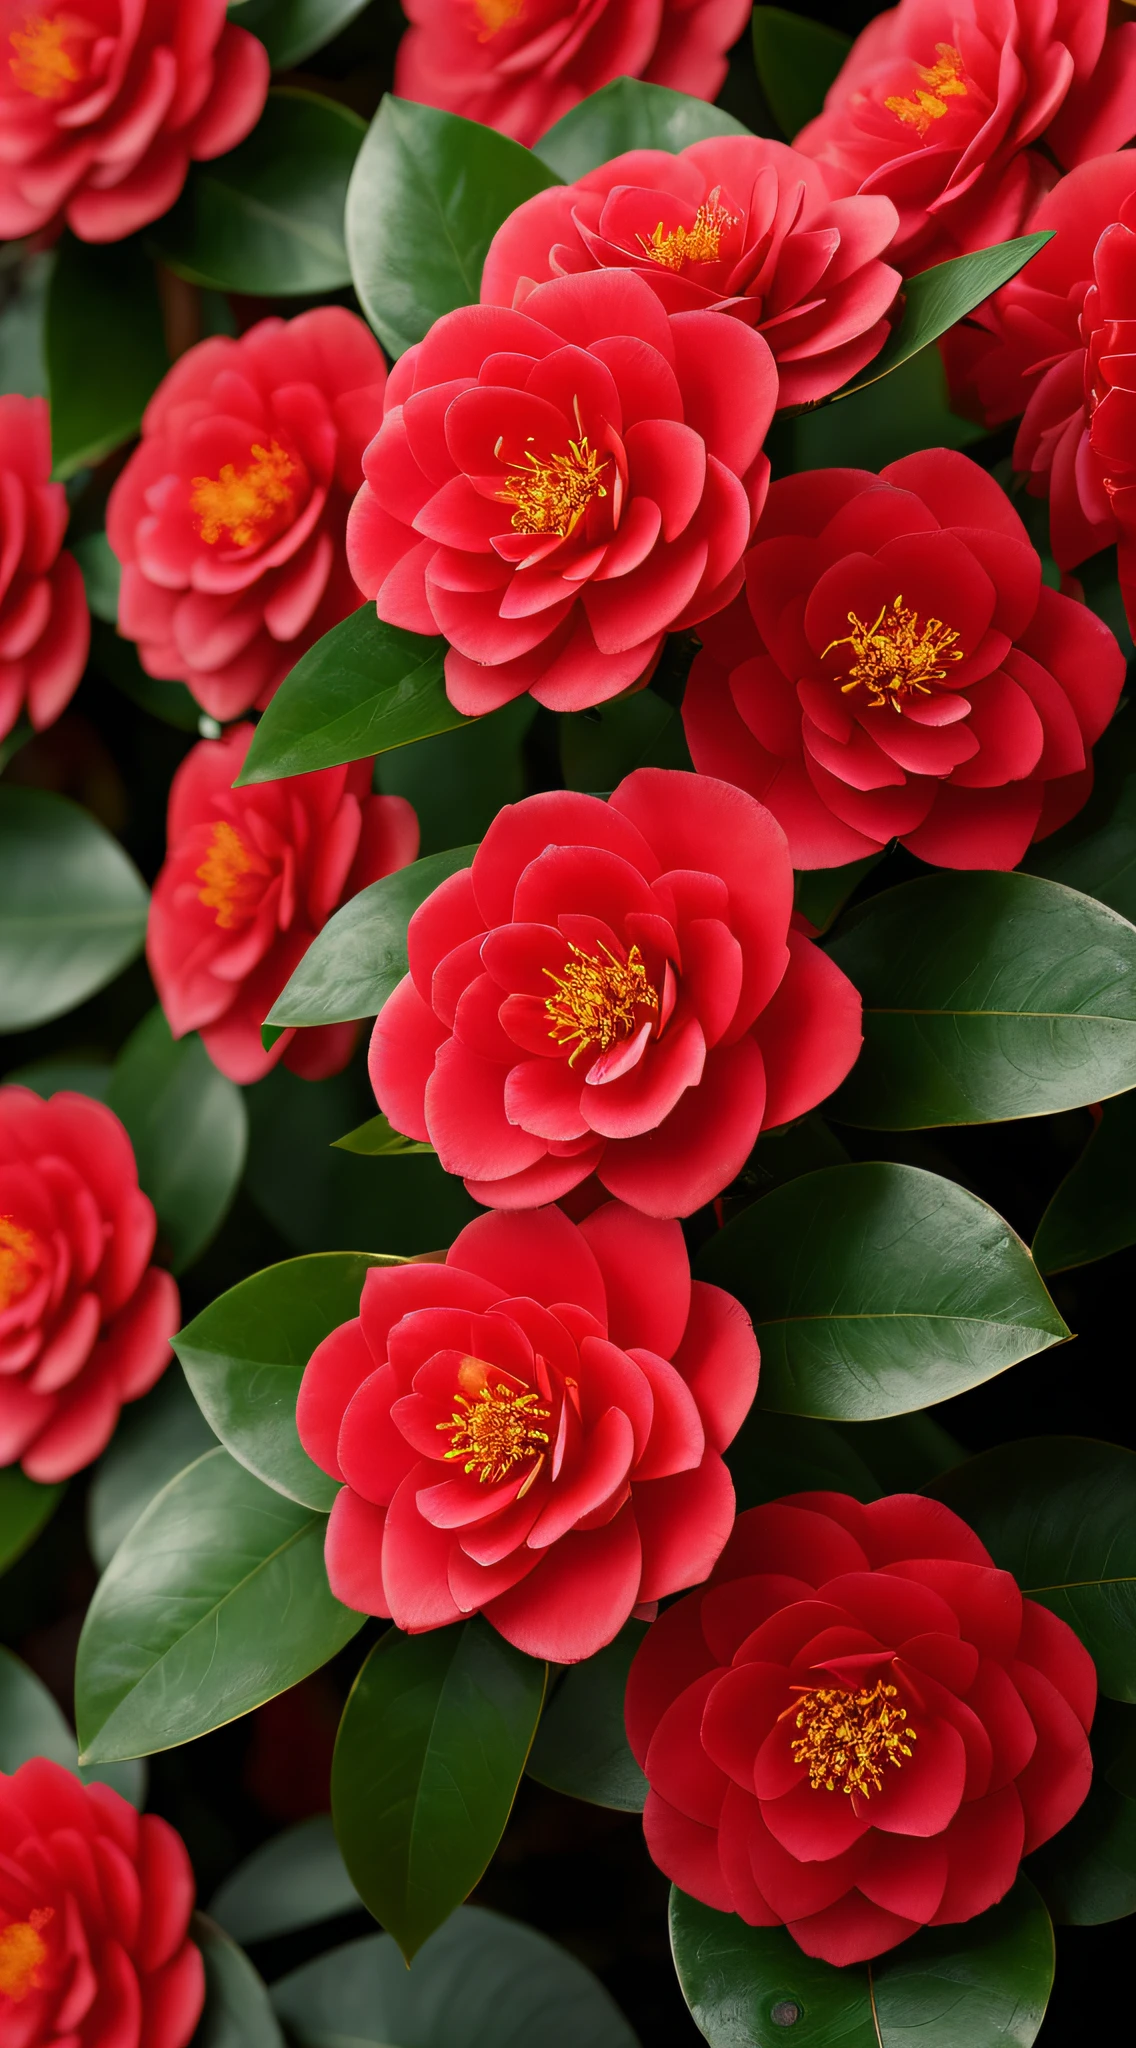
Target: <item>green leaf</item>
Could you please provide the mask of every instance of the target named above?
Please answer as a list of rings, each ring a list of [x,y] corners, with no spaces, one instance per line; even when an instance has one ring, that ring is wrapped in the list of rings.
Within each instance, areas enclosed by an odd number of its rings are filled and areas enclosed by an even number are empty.
[[[116,624],[121,578],[121,567],[109,544],[104,531],[90,533],[70,542],[70,547],[82,571],[89,609],[95,618],[112,625]]]
[[[268,1489],[218,1447],[179,1474],[150,1504],[117,1550],[92,1599],[80,1640],[76,1673],[76,1708],[84,1762],[148,1754],[185,1743],[251,1711],[323,1665],[358,1632],[364,1617],[341,1606],[330,1593],[322,1554],[326,1519]]]
[[[408,1969],[392,1936],[369,1935],[308,1963],[272,1986],[273,2004],[299,2048],[383,2048],[383,2044],[414,2044],[414,2048],[567,2048],[636,2048],[636,2037],[604,1988],[575,1958],[532,1929],[477,1907],[460,1908],[428,1942]]]
[[[694,97],[630,77],[618,77],[576,105],[542,135],[534,146],[535,154],[562,180],[570,182],[617,156],[634,149],[664,150],[676,153],[698,141],[724,135],[744,135],[751,132],[725,110]]]
[[[1114,1699],[1136,1703],[1136,1453],[1115,1445],[1077,1437],[1035,1437],[995,1448],[967,1461],[930,1483],[926,1490],[945,1502],[973,1527],[999,1566],[1014,1574],[1023,1592],[1052,1610],[1073,1628],[1094,1658],[1102,1691]]]
[[[1114,912],[1087,896],[1023,873],[934,874],[880,894],[852,911],[827,945],[831,956],[860,990],[864,1000],[864,1047],[857,1064],[829,1107],[836,1118],[871,1129],[907,1129],[1038,1116],[1098,1101],[1136,1085],[1136,930]]]
[[[317,936],[269,1013],[267,1023],[278,1027],[354,1020],[376,1015],[407,971],[406,930],[413,913],[441,882],[471,862],[477,847],[463,846],[422,859],[368,886],[337,911]]]
[[[468,723],[447,701],[443,679],[444,642],[380,623],[373,605],[365,604],[330,630],[296,663],[259,721],[236,786],[258,783],[361,759]]]
[[[825,404],[790,415],[786,421],[793,471],[825,467],[855,467],[875,470],[929,446],[964,450],[984,437],[984,427],[951,411],[944,364],[938,348],[922,349],[885,378],[861,385],[838,406]]]
[[[423,337],[435,320],[451,310],[478,302],[484,258],[496,229],[523,201],[560,180],[534,154],[495,130],[438,109],[386,95],[361,147],[347,195],[346,232],[352,280],[367,317],[389,353],[396,357]]]
[[[1028,850],[1022,864],[1028,871],[1080,891],[1110,906],[1131,922],[1136,923],[1136,714],[1127,705],[1112,722],[1094,750],[1094,788],[1084,808],[1058,832]]]
[[[876,854],[838,868],[801,871],[795,873],[794,909],[820,933],[826,932],[862,879],[873,870],[882,856]]]
[[[16,1084],[31,1088],[45,1100],[60,1090],[79,1092],[105,1103],[112,1069],[110,1061],[64,1057],[59,1059],[49,1058],[11,1071],[4,1077],[7,1084]]]
[[[753,1407],[725,1455],[734,1482],[738,1512],[797,1492],[827,1490],[847,1493],[864,1502],[877,1498],[882,1490],[864,1457],[835,1427],[818,1419]]]
[[[62,797],[32,788],[0,787],[0,871],[5,879],[0,896],[0,1032],[23,1031],[72,1010],[112,980],[141,951],[145,936],[149,895],[140,875],[118,842],[84,810]]]
[[[283,1831],[255,1849],[222,1884],[210,1902],[210,1915],[237,1941],[247,1944],[273,1938],[318,1924],[358,1909],[361,1903],[342,1860],[330,1817],[320,1814]]]
[[[41,1485],[26,1477],[18,1465],[14,1464],[0,1470],[0,1572],[6,1571],[28,1548],[51,1517],[63,1496],[64,1485]]]
[[[359,117],[341,104],[289,86],[272,89],[260,120],[250,136],[222,158],[192,165],[183,196],[150,233],[161,258],[188,281],[219,290],[274,297],[306,296],[333,291],[351,282],[343,234],[343,211],[348,182],[365,128]]]
[[[212,1920],[200,1913],[194,1914],[190,1932],[204,1958],[206,1983],[206,2003],[198,2026],[189,2048],[286,2048],[265,1984],[244,1952]]]
[[[794,2048],[1030,2048],[1041,2026],[1055,1973],[1053,1932],[1045,1906],[1028,1880],[1020,1876],[1006,1900],[964,1925],[924,1930],[873,1963],[837,1968],[803,1954],[784,1928],[752,1928],[673,1889],[670,1916],[672,1949],[683,1993],[699,2028],[713,2048],[769,2048],[791,2027]]]
[[[291,69],[333,40],[368,4],[368,0],[243,0],[236,18],[240,25],[250,30],[266,47],[274,71]]]
[[[99,1571],[105,1570],[123,1539],[153,1498],[179,1473],[217,1443],[191,1393],[179,1365],[173,1361],[151,1392],[124,1408],[111,1441],[97,1465],[86,1498],[86,1531],[88,1546]]]
[[[585,1662],[568,1668],[558,1680],[542,1716],[527,1765],[528,1775],[554,1790],[603,1807],[641,1813],[649,1784],[629,1748],[624,1723],[624,1699],[631,1662],[647,1631],[646,1624],[630,1620],[612,1643]]]
[[[11,1775],[26,1761],[43,1756],[65,1768],[86,1783],[104,1782],[139,1809],[145,1802],[147,1772],[145,1764],[133,1761],[80,1769],[76,1738],[52,1694],[37,1676],[12,1653],[0,1646],[0,1772]]]
[[[213,1237],[228,1211],[243,1170],[247,1146],[247,1118],[241,1090],[217,1070],[196,1033],[175,1042],[161,1009],[155,1007],[134,1031],[117,1059],[106,1100],[125,1125],[136,1153],[140,1184],[153,1203],[175,1273],[192,1265]]]
[[[24,255],[20,261],[17,282],[0,311],[0,392],[35,397],[47,395],[47,372],[45,354],[45,320],[47,289],[53,266],[53,255],[46,251],[34,256]]]
[[[1136,1743],[1136,1716],[1132,1709],[1103,1698],[1098,1704],[1091,1735],[1094,1774],[1088,1797],[1071,1822],[1029,1859],[1028,1873],[1042,1894],[1053,1918],[1063,1924],[1098,1925],[1136,1912],[1136,1800],[1117,1786],[1110,1769],[1115,1759],[1130,1756]]]
[[[332,1767],[332,1813],[345,1864],[364,1902],[397,1941],[408,1962],[473,1888],[485,1871],[504,1830],[541,1714],[548,1667],[513,1648],[479,1616],[461,1625],[409,1637],[392,1628],[374,1648],[356,1679],[340,1725]]]
[[[137,239],[96,246],[79,241],[67,233],[60,244],[48,291],[45,329],[55,475],[66,480],[82,467],[93,466],[137,433],[145,406],[169,366],[154,269]]]
[[[397,1262],[366,1253],[321,1253],[277,1264],[240,1282],[208,1306],[172,1341],[198,1404],[220,1442],[248,1471],[301,1505],[327,1512],[340,1487],[315,1465],[302,1448],[296,1431],[295,1408],[304,1370],[316,1346],[340,1324],[357,1316],[364,1279],[371,1266]]]
[[[923,1491],[929,1481],[967,1459],[968,1451],[929,1413],[919,1411],[875,1421],[837,1424],[838,1434],[869,1467],[882,1493]]]
[[[1033,1255],[1040,1269],[1050,1274],[1089,1263],[1136,1243],[1136,1179],[1131,1168],[1136,1147],[1136,1093],[1130,1092],[1104,1104],[1099,1122],[1075,1165],[1057,1189],[1043,1215],[1033,1242]]]
[[[896,369],[934,341],[1017,274],[1052,237],[1052,230],[1027,235],[941,263],[904,282],[905,303],[902,317],[880,354],[873,360],[859,382],[836,394],[834,402],[848,397]]]
[[[631,696],[615,699],[586,712],[561,714],[558,718],[560,759],[566,787],[588,793],[609,792],[625,777],[643,764],[691,768],[689,757],[681,758],[685,747],[680,712],[652,690],[641,690]],[[671,758],[663,758],[663,749],[671,749]]]
[[[822,110],[826,95],[852,47],[852,38],[827,25],[777,7],[756,6],[752,21],[753,46],[758,77],[766,102],[786,137],[790,140]]]
[[[365,1157],[416,1154],[434,1154],[434,1149],[430,1144],[414,1141],[395,1131],[385,1116],[380,1113],[343,1137],[334,1141],[335,1148]]]
[[[955,1183],[914,1167],[880,1162],[831,1167],[779,1186],[731,1222],[701,1250],[695,1269],[699,1277],[733,1291],[752,1315],[763,1358],[757,1407],[846,1421],[864,1421],[925,1407],[974,1386],[1069,1336],[1022,1243],[995,1211]]]

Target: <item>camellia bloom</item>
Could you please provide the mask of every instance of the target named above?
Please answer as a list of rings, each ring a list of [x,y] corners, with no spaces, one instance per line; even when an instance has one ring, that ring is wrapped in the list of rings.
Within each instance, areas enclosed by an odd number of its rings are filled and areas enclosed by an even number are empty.
[[[88,608],[81,574],[72,554],[59,551],[69,515],[63,485],[50,482],[52,465],[48,408],[44,399],[0,395],[0,741],[9,733],[24,710],[32,726],[40,730],[57,718],[76,688],[86,662],[90,632]]]
[[[77,236],[93,243],[119,240],[168,211],[183,188],[190,161],[214,158],[233,148],[253,128],[264,106],[269,77],[269,56],[256,36],[226,20],[226,0],[0,0],[0,237],[22,237],[63,219]]]
[[[261,1042],[261,1024],[316,934],[344,899],[416,858],[419,834],[414,808],[398,795],[372,795],[370,760],[234,789],[254,730],[247,724],[194,746],[173,777],[168,811],[167,857],[153,890],[146,955],[173,1036],[198,1030],[217,1068],[241,1084],[261,1078],[279,1060],[309,1079],[322,1079],[345,1066],[359,1035],[356,1023],[285,1031],[267,1052]]]
[[[770,467],[761,446],[777,401],[777,372],[766,342],[746,325],[703,311],[669,316],[650,287],[632,272],[604,271],[552,280],[530,292],[521,311],[482,305],[450,312],[398,361],[387,388],[385,421],[363,458],[366,481],[351,512],[347,551],[357,583],[376,600],[379,617],[409,630],[447,636],[446,684],[455,707],[473,716],[528,691],[554,710],[580,709],[616,695],[650,671],[668,630],[693,625],[721,607],[741,587],[741,558],[764,500]]]
[[[639,77],[710,101],[716,97],[727,72],[727,53],[749,20],[748,0],[526,0],[409,0],[404,9],[412,25],[401,40],[396,60],[395,91],[405,98],[441,108],[494,127],[529,145],[577,102],[619,76]]]
[[[461,1233],[442,1264],[413,1263],[369,1271],[358,1316],[325,1338],[306,1368],[296,1411],[301,1441],[321,1467],[342,1482],[326,1537],[331,1587],[344,1603],[416,1632],[481,1612],[509,1641],[533,1656],[574,1663],[605,1646],[637,1607],[703,1579],[726,1542],[734,1517],[734,1489],[721,1456],[752,1404],[760,1359],[749,1318],[731,1295],[691,1278],[681,1227],[608,1202],[577,1227],[557,1208],[478,1218]]]
[[[153,1206],[139,1188],[133,1148],[121,1121],[106,1106],[78,1093],[60,1092],[45,1101],[26,1087],[0,1087],[0,1466],[19,1460],[35,1481],[56,1482],[80,1470],[101,1452],[112,1434],[122,1405],[147,1392],[171,1361],[169,1340],[179,1324],[178,1287],[169,1272],[149,1264],[157,1230]]]
[[[143,667],[154,677],[184,681],[207,712],[224,723],[254,704],[262,708],[301,654],[363,601],[346,565],[343,536],[351,497],[358,485],[362,450],[380,423],[386,370],[379,346],[360,317],[338,307],[321,307],[288,320],[266,318],[238,338],[213,337],[188,350],[162,380],[143,417],[142,439],[110,494],[106,533],[123,567],[118,629],[136,642]]]
[[[684,1891],[755,1926],[786,1926],[804,1952],[840,1966],[884,1954],[919,1928],[968,1921],[1006,1896],[1023,1858],[1067,1824],[1088,1793],[1092,1766],[1087,1734],[1095,1708],[1096,1676],[1090,1657],[1068,1625],[1022,1593],[960,1517],[928,1498],[898,1494],[864,1506],[844,1494],[806,1493],[743,1513],[707,1585],[670,1608],[649,1632],[631,1670],[626,1700],[628,1740],[651,1782],[643,1821],[652,1858]]]
[[[678,771],[641,769],[626,778],[607,801],[568,790],[535,795],[498,813],[469,867],[444,882],[411,918],[408,937],[409,972],[378,1015],[370,1052],[370,1074],[379,1104],[397,1130],[434,1144],[445,1170],[463,1175],[473,1199],[510,1210],[557,1199],[595,1172],[608,1192],[655,1217],[684,1216],[719,1193],[739,1173],[763,1125],[784,1123],[814,1107],[845,1077],[860,1047],[860,998],[829,958],[791,926],[793,877],[784,835],[768,811],[727,783]]]
[[[893,837],[928,862],[949,867],[1012,868],[1033,840],[1054,830],[1083,805],[1092,783],[1091,747],[1114,712],[1124,680],[1126,662],[1112,632],[1087,607],[1042,585],[1040,560],[1006,494],[978,465],[959,453],[938,449],[911,455],[874,474],[846,469],[803,473],[775,484],[757,542],[747,558],[747,595],[707,627],[682,710],[691,753],[700,771],[730,777],[765,802],[783,824],[797,868],[831,867],[877,851]]]
[[[1067,166],[1120,146],[1136,134],[1136,24],[1108,30],[1108,0],[903,0],[875,18],[858,38],[827,96],[823,112],[796,137],[796,146],[817,159],[849,189],[889,196],[900,211],[900,231],[892,253],[909,271],[1017,236],[1034,201],[1053,181],[1052,157]]]
[[[632,269],[652,287],[669,313],[721,309],[762,332],[777,362],[780,406],[815,401],[835,390],[877,354],[888,332],[887,316],[900,282],[899,273],[880,260],[896,232],[898,217],[890,199],[832,198],[820,166],[780,142],[738,135],[702,140],[676,155],[660,150],[634,150],[586,174],[576,184],[552,186],[521,205],[497,231],[486,258],[480,295],[484,304],[521,305],[532,283],[599,268]]]
[[[0,2037],[7,2048],[187,2048],[204,2006],[205,1978],[201,1953],[187,1935],[196,1886],[181,1837],[161,1817],[140,1814],[105,1783],[83,1784],[59,1764],[35,1757],[10,1776],[0,1773]]]

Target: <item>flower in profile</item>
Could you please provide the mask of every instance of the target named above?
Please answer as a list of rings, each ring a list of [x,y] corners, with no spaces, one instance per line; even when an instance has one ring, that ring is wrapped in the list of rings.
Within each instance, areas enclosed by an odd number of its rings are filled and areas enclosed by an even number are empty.
[[[82,576],[74,557],[61,547],[68,516],[64,486],[51,481],[52,461],[48,407],[45,399],[0,395],[0,742],[13,729],[23,712],[37,731],[53,722],[69,701],[83,673],[89,644],[90,623]]]

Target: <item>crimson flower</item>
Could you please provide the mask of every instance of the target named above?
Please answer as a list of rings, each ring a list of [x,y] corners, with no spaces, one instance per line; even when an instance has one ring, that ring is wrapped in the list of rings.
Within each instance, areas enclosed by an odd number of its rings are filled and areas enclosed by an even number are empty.
[[[91,631],[82,575],[72,554],[60,550],[68,515],[64,487],[50,481],[52,463],[48,406],[42,398],[0,395],[0,741],[12,730],[24,710],[33,727],[40,730],[57,718],[75,690],[85,665]]]

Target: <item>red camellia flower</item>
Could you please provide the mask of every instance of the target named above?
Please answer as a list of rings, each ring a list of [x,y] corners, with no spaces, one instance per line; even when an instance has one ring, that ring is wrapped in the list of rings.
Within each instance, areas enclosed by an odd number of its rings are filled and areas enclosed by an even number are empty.
[[[1087,1734],[1097,1698],[1094,1664],[1068,1625],[1021,1593],[959,1516],[928,1498],[898,1494],[864,1506],[844,1494],[804,1493],[742,1514],[708,1584],[669,1609],[647,1635],[631,1670],[625,1709],[630,1744],[651,1782],[643,1824],[654,1861],[686,1892],[757,1927],[785,1925],[804,1952],[840,1966],[877,1957],[922,1927],[967,1921],[1006,1896],[1026,1855],[1066,1825],[1087,1795],[1092,1767]]]
[[[668,630],[693,625],[721,607],[741,586],[741,559],[764,499],[770,467],[761,446],[777,401],[777,373],[766,342],[743,323],[698,310],[668,316],[655,292],[632,271],[605,271],[557,279],[534,288],[521,310],[486,305],[446,314],[396,365],[387,388],[385,421],[363,458],[366,481],[351,512],[347,544],[354,576],[385,620],[410,630],[447,636],[446,688],[457,709],[475,716],[527,691],[555,710],[579,709],[616,695],[650,670]]]
[[[47,1101],[20,1085],[0,1087],[0,1466],[20,1459],[29,1478],[46,1483],[68,1478],[100,1454],[112,1434],[122,1405],[148,1391],[171,1361],[169,1340],[179,1324],[179,1296],[171,1274],[149,1263],[157,1231],[153,1206],[139,1188],[133,1148],[121,1121],[107,1107],[81,1094],[60,1091]]]
[[[754,137],[732,136],[700,141],[676,155],[660,150],[634,150],[590,172],[575,184],[551,187],[521,205],[498,230],[485,260],[481,302],[508,306],[522,302],[533,283],[597,268],[634,269],[672,314],[718,308],[761,330],[777,362],[780,406],[818,400],[836,389],[877,354],[888,332],[886,316],[900,283],[899,273],[878,259],[895,236],[898,218],[890,199],[832,198],[820,167],[785,144]]]
[[[305,1371],[296,1412],[301,1441],[323,1469],[345,1483],[333,1507],[326,1544],[331,1587],[344,1603],[416,1632],[482,1612],[504,1637],[529,1654],[568,1663],[590,1656],[612,1639],[635,1608],[704,1578],[734,1523],[734,1490],[721,1456],[752,1404],[760,1359],[749,1318],[732,1296],[691,1278],[681,1228],[609,1202],[576,1227],[558,1208],[478,1218],[461,1233],[442,1264],[412,1263],[368,1272],[358,1316],[322,1342]]]
[[[471,0],[407,0],[404,10],[412,25],[399,44],[394,90],[404,98],[442,108],[496,128],[529,145],[580,100],[620,76],[638,77],[709,100],[715,99],[727,72],[727,53],[750,17],[748,0]]]
[[[71,553],[59,551],[68,516],[64,487],[50,481],[52,465],[48,408],[44,399],[0,395],[0,741],[9,733],[23,712],[38,731],[52,722],[70,699],[84,670],[89,643],[89,616],[81,572]]]
[[[224,723],[254,704],[262,708],[300,654],[362,602],[344,559],[344,533],[351,496],[357,488],[362,450],[381,420],[386,371],[380,348],[361,319],[340,307],[321,307],[288,320],[266,318],[238,338],[212,337],[187,351],[161,382],[143,417],[142,439],[110,494],[106,533],[122,565],[119,631],[138,642],[142,665],[153,677],[184,681],[207,712]]]
[[[397,795],[372,795],[370,760],[234,789],[254,731],[247,723],[195,746],[173,776],[168,812],[167,857],[153,890],[146,955],[173,1036],[198,1030],[217,1068],[241,1084],[261,1078],[279,1060],[309,1079],[322,1079],[345,1066],[359,1035],[357,1024],[336,1024],[283,1033],[268,1052],[262,1046],[260,1025],[313,939],[343,900],[416,858],[419,834],[413,806]]]
[[[685,1215],[712,1198],[739,1173],[763,1125],[787,1122],[812,1108],[844,1078],[860,1047],[860,1000],[850,982],[812,942],[791,928],[793,877],[784,835],[767,810],[727,783],[678,771],[642,769],[625,778],[608,801],[566,790],[532,796],[498,813],[472,863],[437,888],[410,920],[409,973],[378,1015],[369,1068],[379,1105],[399,1131],[434,1144],[445,1170],[464,1176],[473,1199],[510,1210],[557,1199],[595,1172],[608,1192],[655,1217]]]
[[[1052,157],[1067,166],[1120,146],[1136,132],[1136,24],[1108,30],[1109,0],[905,0],[879,16],[859,36],[828,94],[823,112],[797,135],[796,146],[815,157],[850,189],[887,195],[899,208],[900,230],[892,255],[917,268],[1016,236],[1035,198],[1053,182]]]
[[[0,1773],[0,2036],[6,2048],[187,2048],[204,2006],[205,1980],[201,1952],[187,1936],[195,1889],[192,1868],[181,1837],[161,1817],[140,1814],[104,1783],[82,1784],[59,1764],[37,1757],[9,1776]]]
[[[1114,712],[1125,676],[1125,660],[1112,632],[1087,607],[1042,585],[1040,560],[1004,491],[961,453],[938,449],[912,455],[875,474],[845,469],[803,473],[773,486],[758,540],[747,558],[747,595],[706,628],[682,706],[688,741],[698,769],[735,780],[769,806],[784,827],[797,868],[834,866],[879,850],[892,836],[928,862],[950,867],[1012,868],[1033,840],[1054,830],[1084,804],[1093,780],[1090,749]]]
[[[22,237],[64,219],[77,236],[92,243],[119,240],[168,211],[182,190],[190,161],[211,159],[233,148],[252,128],[263,110],[270,66],[264,46],[250,33],[226,20],[226,0],[0,0],[0,237]]]

